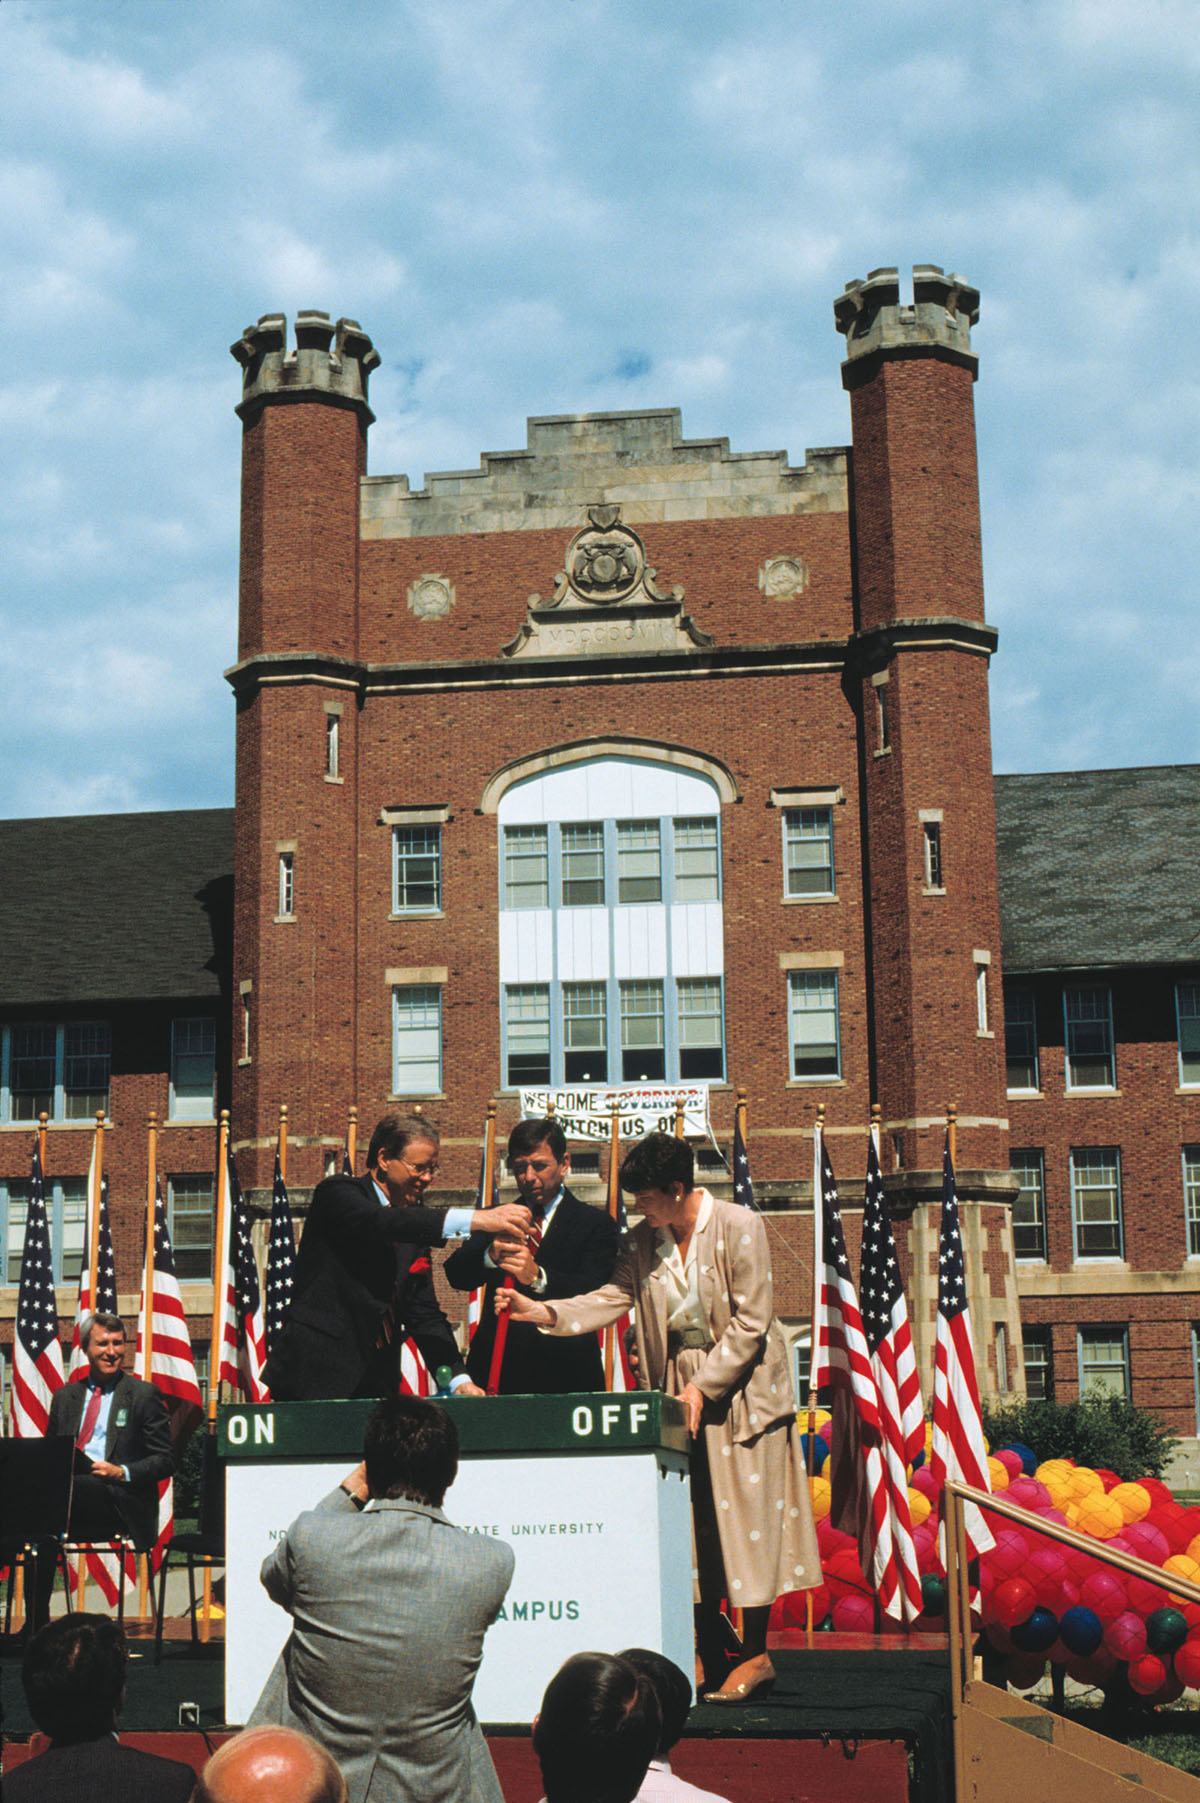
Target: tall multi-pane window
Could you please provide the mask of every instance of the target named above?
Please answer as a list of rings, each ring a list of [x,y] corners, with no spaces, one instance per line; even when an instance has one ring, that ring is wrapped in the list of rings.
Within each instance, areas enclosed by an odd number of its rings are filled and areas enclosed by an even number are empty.
[[[1015,1256],[1019,1259],[1045,1261],[1047,1255],[1044,1195],[1044,1172],[1043,1155],[1040,1149],[1013,1149],[1010,1154],[1010,1168],[1020,1179],[1020,1190],[1013,1204],[1012,1218]]]
[[[651,980],[626,980],[619,984],[622,1061],[622,1082],[657,1082],[665,1076],[664,1005],[663,982]]]
[[[677,982],[677,1004],[679,1035],[679,1064],[681,1080],[720,1080],[724,1074],[722,999],[722,984],[720,978],[682,978]]]
[[[1066,1044],[1066,1083],[1068,1089],[1112,1088],[1115,1084],[1115,1072],[1110,988],[1102,984],[1066,988],[1064,992],[1064,1009]]]
[[[581,822],[561,825],[562,903],[564,907],[605,905],[605,867],[604,827],[602,822]]]
[[[214,1195],[212,1174],[201,1172],[172,1175],[168,1180],[168,1216],[174,1262],[178,1277],[185,1280],[211,1278],[213,1270],[214,1226]]]
[[[1081,1327],[1079,1331],[1079,1385],[1081,1398],[1097,1396],[1129,1398],[1128,1334],[1126,1327],[1107,1324]]]
[[[617,843],[618,901],[622,903],[656,903],[662,900],[662,866],[661,829],[658,820],[627,820],[617,822]]]
[[[1032,1401],[1048,1401],[1053,1399],[1053,1362],[1050,1329],[1032,1325],[1023,1330],[1022,1346],[1027,1398]]]
[[[673,823],[674,863],[673,895],[676,902],[718,900],[720,891],[718,829],[715,817],[675,819]]]
[[[1200,982],[1184,982],[1176,985],[1176,1004],[1177,1012],[1180,1082],[1184,1085],[1200,1085]]]
[[[397,825],[393,827],[393,912],[397,914],[435,913],[441,908],[441,827],[437,824],[424,825]]]
[[[57,1120],[88,1120],[101,1111],[107,1112],[111,1056],[111,1031],[108,1022],[15,1023],[0,1034],[0,1068],[3,1072],[4,1119],[34,1122],[42,1112]]]
[[[278,854],[277,919],[287,919],[294,916],[294,852],[284,851]]]
[[[1120,1157],[1118,1148],[1072,1148],[1070,1156],[1071,1185],[1076,1254],[1078,1258],[1120,1259],[1122,1252],[1122,1225]]]
[[[170,1118],[181,1120],[207,1120],[213,1118],[215,1107],[216,1024],[212,1017],[179,1017],[172,1021],[170,1104]]]
[[[335,713],[327,712],[325,718],[325,775],[327,780],[336,781],[340,780],[340,725],[339,716]]]
[[[834,894],[833,823],[832,807],[785,808],[783,816],[784,854],[784,897]]]
[[[548,831],[545,825],[518,825],[507,828],[504,837],[504,908],[509,909],[546,908],[549,904],[549,874]]]
[[[56,1285],[77,1282],[82,1266],[87,1220],[87,1180],[81,1177],[47,1179],[44,1195],[51,1250],[52,1279]],[[3,1239],[0,1243],[0,1282],[15,1285],[20,1283],[30,1188],[28,1181],[0,1182],[0,1217],[4,1223]]]
[[[438,985],[400,985],[393,989],[393,1089],[395,1094],[412,1095],[436,1094],[441,1091],[441,990]]]
[[[1187,1253],[1189,1257],[1200,1257],[1200,1145],[1185,1145],[1182,1149],[1183,1182],[1187,1239]]]
[[[835,970],[806,971],[788,973],[791,1076],[800,1079],[835,1079],[840,1073],[838,1005],[838,976]]]
[[[551,1075],[551,1042],[550,989],[548,984],[520,984],[507,986],[505,993],[506,1083],[512,1087],[549,1083]]]
[[[497,803],[502,900],[498,925],[503,1068],[507,1085],[721,1080],[725,1069],[719,782],[690,768],[635,758],[600,756],[536,770],[506,790]]]
[[[1006,1057],[1006,1080],[1008,1092],[1037,1092],[1039,1083],[1035,998],[1031,989],[1006,987],[1004,994]]]
[[[567,1083],[585,1082],[606,1083],[608,1079],[607,987],[602,981],[562,984],[563,1014],[563,1056],[564,1078]]]
[[[941,823],[937,821],[925,821],[923,825],[923,843],[925,886],[929,889],[939,891],[945,888],[941,830]]]

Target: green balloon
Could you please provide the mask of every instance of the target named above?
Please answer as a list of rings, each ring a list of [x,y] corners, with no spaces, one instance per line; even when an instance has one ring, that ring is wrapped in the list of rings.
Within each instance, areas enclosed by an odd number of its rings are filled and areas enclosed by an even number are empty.
[[[1187,1637],[1188,1625],[1185,1616],[1176,1609],[1168,1606],[1154,1610],[1146,1619],[1147,1645],[1152,1652],[1159,1655],[1169,1655],[1179,1648]]]

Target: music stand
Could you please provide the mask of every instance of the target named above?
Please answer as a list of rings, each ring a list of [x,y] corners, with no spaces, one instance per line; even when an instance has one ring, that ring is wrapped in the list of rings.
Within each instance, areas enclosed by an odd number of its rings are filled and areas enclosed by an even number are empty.
[[[36,1596],[38,1549],[41,1542],[54,1541],[61,1544],[67,1533],[70,1509],[74,1448],[70,1435],[43,1439],[0,1439],[0,1563],[9,1566],[4,1622],[5,1635],[10,1633],[16,1570],[23,1568]],[[26,1600],[26,1622],[30,1617],[32,1597]]]

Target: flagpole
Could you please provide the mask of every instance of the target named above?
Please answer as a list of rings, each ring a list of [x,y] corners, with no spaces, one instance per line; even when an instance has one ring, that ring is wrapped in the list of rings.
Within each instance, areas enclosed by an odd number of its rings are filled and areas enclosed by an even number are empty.
[[[957,1150],[956,1146],[957,1124],[957,1107],[956,1103],[950,1103],[947,1108],[947,1129],[950,1159],[952,1167],[957,1171]]]
[[[346,1155],[349,1161],[352,1174],[356,1163],[357,1151],[357,1109],[355,1105],[350,1105],[348,1112],[348,1120],[346,1142]]]
[[[158,1126],[156,1111],[151,1111],[147,1121],[148,1142],[147,1218],[146,1225],[143,1295],[145,1299],[143,1334],[142,1379],[151,1382],[153,1333],[153,1298],[154,1250],[156,1219],[157,1138]]]
[[[684,1105],[682,1099],[677,1098],[674,1113],[674,1138],[679,1139],[684,1139]]]
[[[224,1108],[220,1113],[218,1133],[216,1187],[216,1212],[214,1254],[213,1311],[210,1347],[209,1391],[207,1407],[208,1432],[215,1431],[223,1343],[225,1278],[227,1265],[228,1205],[228,1184],[227,1169],[230,1111]]]
[[[614,1097],[610,1105],[610,1153],[607,1188],[607,1207],[610,1218],[616,1221],[619,1215],[620,1183],[619,1178],[619,1125],[620,1107],[619,1098]],[[615,1364],[615,1328],[610,1324],[604,1331],[604,1369],[605,1391],[612,1392]]]
[[[495,1122],[496,1104],[494,1100],[489,1101],[485,1129],[480,1207],[489,1206],[492,1192],[495,1145]],[[507,1310],[497,1318],[486,1389],[489,1395],[497,1395],[506,1346],[510,1318]],[[512,1291],[515,1286],[511,1272],[505,1271],[502,1287],[505,1291]]]
[[[747,1092],[745,1086],[738,1086],[736,1093],[735,1115],[737,1126],[740,1132],[743,1145],[746,1145],[747,1131]]]
[[[89,1291],[93,1313],[96,1307],[97,1297],[100,1210],[103,1176],[103,1145],[105,1113],[102,1109],[96,1111],[94,1135],[93,1156],[94,1179],[89,1197]]]
[[[39,1162],[41,1166],[44,1180],[46,1168],[48,1125],[49,1116],[45,1111],[38,1115],[38,1129],[37,1134]]]
[[[810,1485],[814,1472],[816,1393],[813,1383],[813,1374],[816,1368],[821,1275],[823,1258],[822,1233],[822,1152],[825,1103],[818,1105],[814,1129],[813,1204],[814,1217],[813,1300],[810,1333],[810,1360],[807,1405],[807,1425],[805,1455],[806,1475]],[[806,1594],[806,1637],[811,1648],[814,1628],[811,1587]]]
[[[279,1124],[277,1146],[281,1178],[286,1184],[287,1170],[288,1117],[288,1107],[287,1103],[281,1103],[279,1111]]]

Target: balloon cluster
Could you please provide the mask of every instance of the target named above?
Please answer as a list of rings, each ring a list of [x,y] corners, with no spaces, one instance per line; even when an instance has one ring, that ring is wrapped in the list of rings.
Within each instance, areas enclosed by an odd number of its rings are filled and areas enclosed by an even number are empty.
[[[1059,1459],[1039,1463],[1029,1447],[1013,1444],[996,1449],[988,1461],[992,1489],[1030,1514],[1029,1527],[993,1516],[994,1547],[979,1560],[978,1621],[1015,1689],[1029,1689],[1043,1677],[1049,1659],[1081,1683],[1106,1685],[1124,1666],[1130,1687],[1152,1705],[1173,1701],[1187,1688],[1200,1688],[1200,1606],[1170,1591],[1171,1575],[1200,1583],[1200,1508],[1177,1504],[1165,1485],[1151,1477],[1123,1483],[1116,1473]],[[873,1592],[861,1569],[856,1541],[830,1525],[830,1485],[823,1472],[829,1457],[830,1418],[823,1410],[817,1415],[810,1484],[822,1566],[822,1585],[778,1600],[772,1625],[801,1626],[811,1595],[813,1623],[842,1632],[872,1632],[876,1624]],[[917,1627],[941,1628],[947,1591],[938,1549],[939,1486],[922,1458],[911,1471],[909,1495],[914,1544],[922,1577],[924,1610]],[[1162,1584],[1126,1574],[1088,1552],[1072,1550],[1038,1532],[1038,1521],[1053,1522],[1162,1569]],[[902,1631],[886,1616],[884,1630]]]

